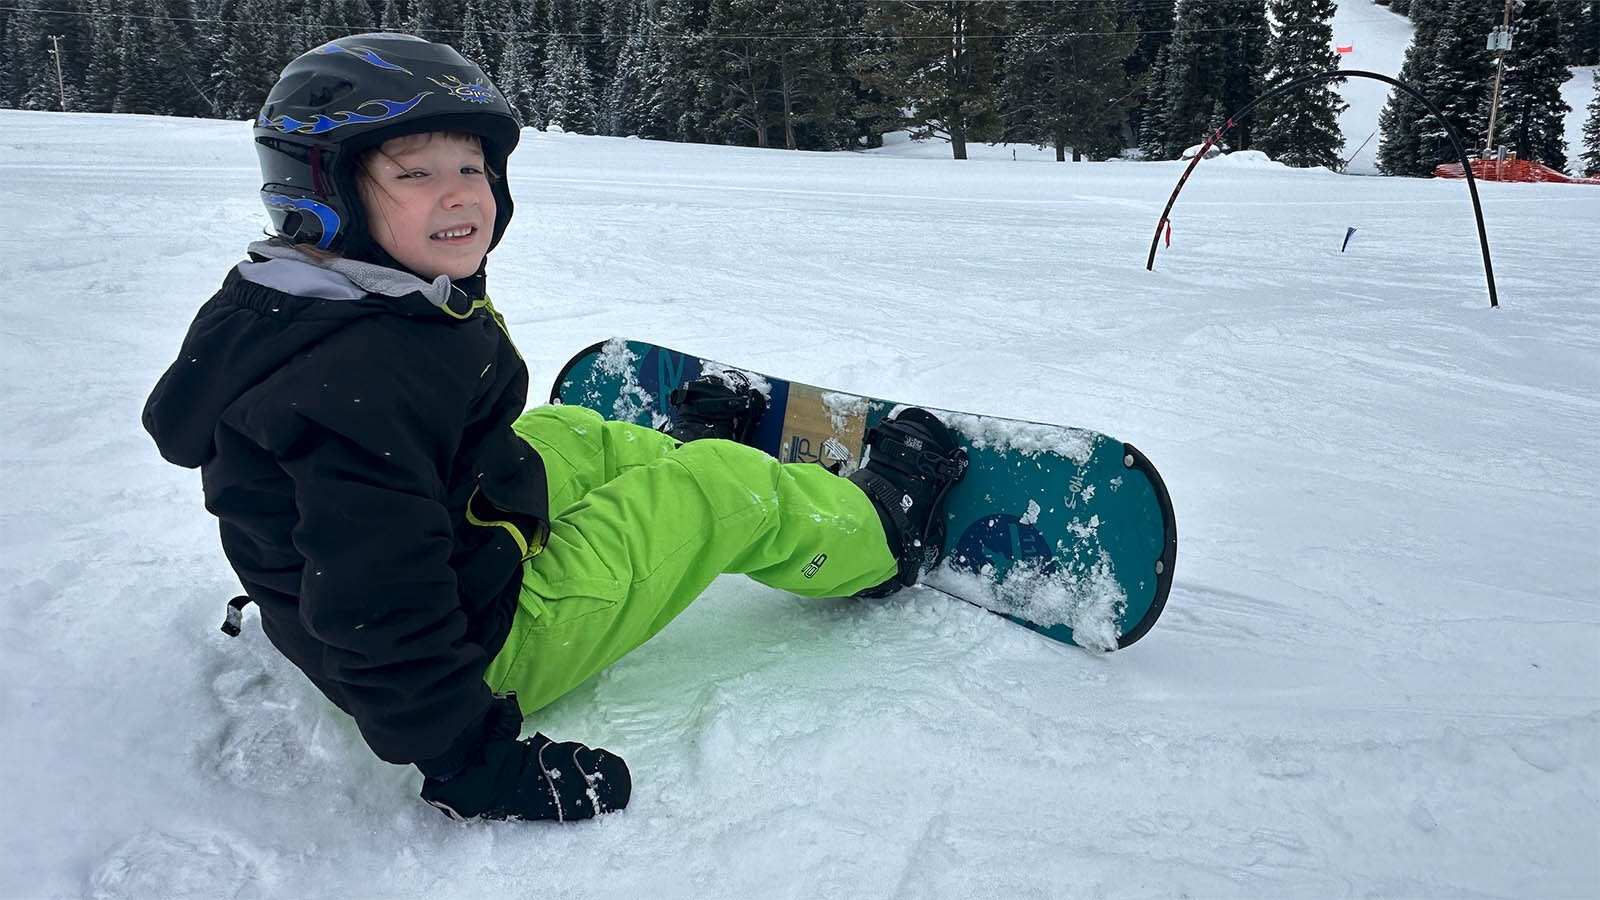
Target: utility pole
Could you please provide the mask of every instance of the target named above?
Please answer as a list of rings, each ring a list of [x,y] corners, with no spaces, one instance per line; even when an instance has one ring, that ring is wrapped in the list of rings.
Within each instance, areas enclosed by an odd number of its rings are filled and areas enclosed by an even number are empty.
[[[53,46],[51,53],[54,58],[58,84],[58,94],[60,101],[61,111],[66,112],[67,110],[62,73],[61,58],[59,43],[60,35],[50,35]]]
[[[1488,41],[1488,49],[1498,51],[1498,62],[1493,91],[1493,96],[1483,157],[1487,158],[1494,155],[1494,134],[1506,53],[1512,46],[1511,30],[1509,25],[1513,0],[1506,0],[1502,25],[1490,34]]]

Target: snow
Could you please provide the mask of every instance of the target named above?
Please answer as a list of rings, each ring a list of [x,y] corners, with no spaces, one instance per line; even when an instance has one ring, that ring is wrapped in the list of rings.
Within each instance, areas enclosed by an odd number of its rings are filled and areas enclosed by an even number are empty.
[[[1334,46],[1351,46],[1351,52],[1339,55],[1341,69],[1369,71],[1397,78],[1415,27],[1408,18],[1365,0],[1339,0],[1333,18]],[[1379,144],[1379,116],[1393,89],[1386,83],[1370,78],[1350,78],[1336,90],[1348,107],[1338,117],[1345,144],[1341,157],[1347,161],[1347,171],[1352,174],[1377,175],[1376,156]]]
[[[974,572],[943,565],[923,578],[926,584],[977,603],[985,608],[1044,626],[1064,625],[1071,629],[1075,643],[1087,649],[1105,652],[1115,650],[1121,635],[1117,626],[1127,606],[1126,592],[1114,576],[1110,556],[1103,551],[1094,564],[1081,571],[1063,572],[1044,571],[1039,567],[1019,566],[1007,574],[1003,582],[997,583]],[[1086,539],[1098,525],[1096,521],[1093,526],[1082,526]]]
[[[491,261],[493,292],[541,393],[574,351],[620,333],[844,390],[1100,430],[1138,445],[1166,477],[1180,524],[1175,586],[1163,619],[1134,647],[1104,655],[1062,646],[928,589],[879,602],[807,601],[726,577],[655,640],[530,720],[528,728],[613,749],[632,765],[637,792],[627,812],[584,825],[455,824],[417,800],[418,774],[374,759],[354,730],[264,639],[253,609],[235,640],[217,630],[236,588],[192,473],[163,463],[138,425],[140,408],[192,315],[264,224],[247,127],[241,123],[0,111],[0,170],[11,226],[0,234],[0,291],[9,311],[1,337],[0,754],[9,767],[0,884],[15,898],[560,897],[1590,897],[1600,881],[1600,317],[1593,250],[1600,191],[1588,186],[1480,184],[1503,308],[1489,310],[1465,185],[1204,161],[1175,207],[1173,241],[1147,273],[1144,252],[1181,163],[1014,165],[1002,147],[963,163],[911,153],[804,154],[528,133],[509,168],[518,217]]]

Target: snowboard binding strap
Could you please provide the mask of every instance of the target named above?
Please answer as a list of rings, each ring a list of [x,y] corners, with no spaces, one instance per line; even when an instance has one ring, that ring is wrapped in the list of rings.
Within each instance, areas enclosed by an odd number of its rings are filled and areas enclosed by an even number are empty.
[[[675,410],[674,422],[667,431],[675,438],[684,442],[706,438],[724,439],[749,444],[766,408],[766,398],[740,373],[730,370],[722,373],[707,373],[670,392],[668,400]]]
[[[916,583],[922,571],[933,569],[939,559],[945,539],[944,502],[949,491],[965,474],[969,459],[967,451],[956,444],[953,435],[937,418],[923,410],[911,408],[869,429],[866,442],[869,452],[865,466],[849,477],[872,499],[884,526],[886,536],[900,564],[896,577],[862,593],[858,596],[880,597]]]

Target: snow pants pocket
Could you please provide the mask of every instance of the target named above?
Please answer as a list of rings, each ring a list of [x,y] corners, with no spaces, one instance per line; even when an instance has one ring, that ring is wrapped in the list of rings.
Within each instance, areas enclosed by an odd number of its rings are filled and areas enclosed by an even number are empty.
[[[488,669],[486,679],[496,691],[515,690],[525,713],[548,704],[651,638],[687,607],[721,573],[742,573],[770,586],[809,597],[846,596],[883,582],[898,571],[875,510],[857,486],[813,464],[782,464],[758,450],[727,441],[703,440],[682,445],[649,428],[605,420],[581,407],[551,406],[526,412],[513,426],[545,460],[551,498],[551,531],[543,553],[525,562],[519,606],[507,641]]]

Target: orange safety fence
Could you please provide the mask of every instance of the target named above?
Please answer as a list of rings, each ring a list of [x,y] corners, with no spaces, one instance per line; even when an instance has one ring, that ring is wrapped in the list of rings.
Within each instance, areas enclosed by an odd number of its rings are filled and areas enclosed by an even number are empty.
[[[1600,177],[1582,177],[1572,176],[1538,163],[1509,156],[1505,159],[1477,159],[1472,161],[1472,174],[1476,180],[1490,181],[1536,183],[1567,183],[1600,185]],[[1464,178],[1465,174],[1460,163],[1450,163],[1437,166],[1433,175],[1443,178]]]

